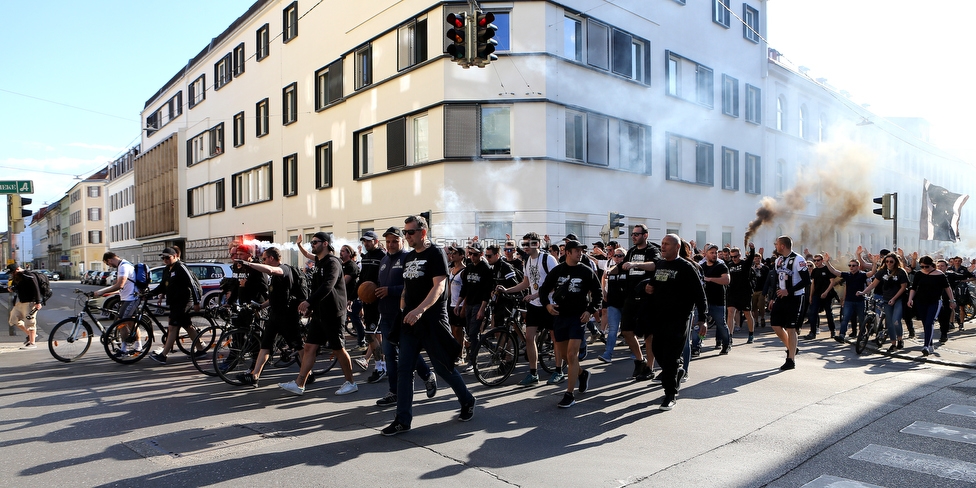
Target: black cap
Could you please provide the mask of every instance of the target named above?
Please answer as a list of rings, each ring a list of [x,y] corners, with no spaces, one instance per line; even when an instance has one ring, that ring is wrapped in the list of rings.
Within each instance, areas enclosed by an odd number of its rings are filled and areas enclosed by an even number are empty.
[[[567,241],[573,240],[574,241],[579,241],[579,238],[574,233],[570,233],[562,240]]]
[[[313,235],[313,239],[317,239],[326,243],[330,250],[334,251],[334,247],[332,245],[332,237],[328,233],[320,231]]]
[[[393,235],[399,237],[404,237],[402,230],[395,226],[389,228],[384,232],[383,236],[385,237],[389,235]]]
[[[176,256],[178,255],[177,251],[173,248],[169,247],[167,247],[160,253],[160,257],[167,256]]]
[[[378,236],[377,235],[374,231],[370,230],[365,232],[364,232],[363,236],[360,239],[360,241],[367,240],[378,240]]]
[[[566,240],[565,247],[565,251],[569,251],[573,249],[585,249],[585,247],[578,241],[574,239]]]
[[[482,244],[478,241],[474,241],[467,245],[466,247],[471,250],[479,254],[482,254],[484,250]]]

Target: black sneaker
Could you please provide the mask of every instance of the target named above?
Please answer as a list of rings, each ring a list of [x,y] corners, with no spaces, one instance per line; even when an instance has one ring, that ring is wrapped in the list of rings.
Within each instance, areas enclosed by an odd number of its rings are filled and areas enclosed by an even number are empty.
[[[167,360],[167,356],[164,354],[158,354],[154,352],[149,354],[149,358],[158,363],[162,364],[166,364]]]
[[[729,346],[724,346],[719,353],[719,355],[728,355],[730,351],[731,347]]]
[[[587,345],[585,341],[581,341],[580,350],[579,348],[578,356],[578,360],[580,361],[584,360],[587,356],[588,351],[587,350]]]
[[[834,339],[837,342],[843,344],[845,343],[845,337],[843,336],[835,336]]]
[[[898,340],[897,343],[897,347],[898,349],[902,349],[904,348],[904,344],[903,340]]]
[[[898,348],[897,345],[892,344],[887,350],[887,353],[891,354],[897,351]]]
[[[581,393],[585,393],[588,388],[588,381],[590,374],[588,371],[581,369],[579,373],[578,380],[578,391]]]
[[[435,375],[432,370],[428,379],[424,381],[425,385],[426,393],[427,398],[433,398],[437,391],[437,384]]]
[[[565,392],[563,399],[556,405],[560,408],[569,408],[575,404],[575,399],[573,393]]]
[[[375,402],[377,406],[385,407],[388,406],[396,405],[397,401],[397,395],[389,391],[385,396]]]
[[[636,361],[635,359],[635,368],[633,373],[630,377],[635,378],[642,373],[647,366],[646,362],[641,360],[642,361]]]
[[[804,336],[802,337],[807,340],[812,340],[816,339],[816,334],[811,333]]]
[[[374,369],[373,373],[367,378],[367,383],[372,384],[376,383],[380,381],[385,378],[387,374],[385,370],[380,370]]]
[[[241,382],[245,386],[250,386],[254,388],[258,387],[258,378],[256,378],[250,373],[241,373],[236,376],[237,381]]]
[[[795,369],[795,361],[792,359],[787,358],[786,361],[780,368],[781,371],[791,370]]]
[[[686,376],[686,372],[684,368],[678,368],[676,376],[676,385],[679,385]]]
[[[402,424],[399,419],[395,419],[389,426],[381,430],[381,434],[384,436],[393,436],[410,430],[410,426]]]
[[[700,348],[695,348],[694,346],[691,350],[691,352],[690,356],[694,358],[695,357],[700,357],[701,352]]]
[[[668,411],[672,410],[676,403],[675,395],[671,394],[666,394],[658,410],[664,411]]]
[[[470,421],[473,417],[475,404],[476,403],[473,398],[472,401],[469,405],[462,405],[460,413],[458,420],[464,422]]]
[[[642,372],[634,377],[635,381],[647,381],[653,378],[654,376],[653,372],[651,368],[645,364]]]
[[[662,370],[658,375],[651,379],[651,382],[654,383],[662,383],[662,379],[664,374]]]

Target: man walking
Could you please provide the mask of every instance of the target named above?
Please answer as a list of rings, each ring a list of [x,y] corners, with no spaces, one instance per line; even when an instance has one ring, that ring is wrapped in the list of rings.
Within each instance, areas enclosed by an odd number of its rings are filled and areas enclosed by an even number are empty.
[[[792,250],[793,243],[791,238],[785,235],[777,238],[775,242],[776,250],[779,256],[776,260],[773,272],[776,274],[776,288],[774,301],[771,308],[770,323],[775,333],[787,347],[787,359],[780,369],[785,370],[795,369],[795,357],[799,330],[802,326],[804,314],[804,293],[810,281],[806,260]]]
[[[153,352],[149,355],[150,359],[162,364],[167,363],[167,354],[173,347],[179,336],[180,327],[187,331],[191,340],[196,340],[196,331],[192,324],[189,313],[190,302],[192,301],[193,311],[200,311],[201,290],[197,286],[189,270],[180,259],[180,253],[177,247],[167,247],[161,252],[160,256],[166,266],[162,274],[162,280],[158,286],[146,295],[146,299],[165,294],[167,303],[170,310],[168,332],[166,341],[160,353]]]
[[[38,280],[32,273],[25,272],[21,266],[12,264],[8,266],[9,275],[8,290],[12,293],[16,293],[16,304],[11,308],[8,320],[9,326],[17,326],[28,336],[21,349],[35,349],[36,331],[36,313],[43,307],[45,300],[41,292]]]

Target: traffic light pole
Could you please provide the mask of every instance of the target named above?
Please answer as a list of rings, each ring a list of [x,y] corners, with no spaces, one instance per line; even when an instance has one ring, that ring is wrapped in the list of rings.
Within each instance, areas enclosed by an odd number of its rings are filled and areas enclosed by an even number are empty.
[[[893,203],[892,201],[893,227],[893,237],[892,244],[893,250],[897,250],[897,239],[898,217],[898,193],[896,192],[892,194]]]

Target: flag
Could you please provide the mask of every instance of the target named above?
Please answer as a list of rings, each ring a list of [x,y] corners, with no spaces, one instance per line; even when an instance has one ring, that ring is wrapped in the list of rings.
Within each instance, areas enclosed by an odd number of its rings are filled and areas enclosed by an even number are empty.
[[[922,204],[920,223],[920,240],[960,241],[959,224],[962,207],[970,196],[951,192],[942,187],[931,184],[928,180],[924,180]]]

